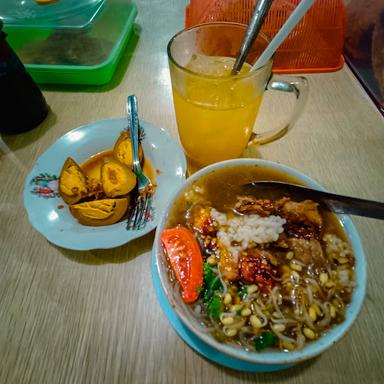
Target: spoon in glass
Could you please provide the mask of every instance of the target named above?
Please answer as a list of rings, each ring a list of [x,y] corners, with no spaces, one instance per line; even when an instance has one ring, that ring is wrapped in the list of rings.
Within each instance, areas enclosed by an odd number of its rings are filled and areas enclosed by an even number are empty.
[[[255,8],[250,21],[241,46],[234,65],[232,70],[232,74],[234,75],[239,73],[245,61],[251,47],[256,38],[260,31],[262,25],[272,3],[272,0],[258,0],[255,6]]]
[[[265,197],[271,194],[290,194],[297,198],[311,199],[311,200],[324,203],[334,212],[340,214],[348,214],[380,219],[384,219],[384,203],[375,201],[340,195],[313,189],[299,185],[274,181],[256,181],[242,186],[247,193],[253,194],[257,193]]]

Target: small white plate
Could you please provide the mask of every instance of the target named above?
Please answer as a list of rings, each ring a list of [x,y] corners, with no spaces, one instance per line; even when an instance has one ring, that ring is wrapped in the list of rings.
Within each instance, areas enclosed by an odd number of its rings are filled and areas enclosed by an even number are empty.
[[[59,197],[57,185],[61,169],[67,157],[71,157],[80,165],[92,155],[108,149],[112,149],[122,130],[127,127],[127,120],[123,118],[114,119],[97,121],[73,130],[61,137],[40,156],[26,179],[24,187],[24,205],[28,213],[29,220],[33,227],[43,235],[52,243],[64,248],[76,250],[106,249],[119,246],[148,233],[155,228],[173,192],[179,188],[185,180],[186,162],[182,149],[178,143],[163,129],[142,121],[139,122],[145,133],[142,143],[144,154],[153,166],[157,186],[153,201],[154,210],[152,220],[148,222],[145,227],[139,230],[126,230],[126,220],[112,225],[97,227],[83,226],[70,214],[67,204]]]

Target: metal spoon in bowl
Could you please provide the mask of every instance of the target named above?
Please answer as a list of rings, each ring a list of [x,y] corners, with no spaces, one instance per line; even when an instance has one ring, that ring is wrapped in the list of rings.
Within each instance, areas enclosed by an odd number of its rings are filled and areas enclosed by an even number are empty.
[[[324,202],[334,213],[356,215],[380,219],[384,219],[384,203],[341,195],[325,192],[294,184],[272,181],[257,181],[243,185],[245,192],[252,194],[259,193],[265,196],[269,193],[288,193],[298,198],[309,199],[320,202]]]

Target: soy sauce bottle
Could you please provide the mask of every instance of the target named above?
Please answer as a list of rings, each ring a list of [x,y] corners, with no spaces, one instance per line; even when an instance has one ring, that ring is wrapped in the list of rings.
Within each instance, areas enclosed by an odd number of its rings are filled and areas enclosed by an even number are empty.
[[[0,132],[7,134],[15,134],[30,130],[40,124],[46,117],[48,113],[48,106],[40,90],[26,70],[23,64],[6,41],[7,34],[2,31],[3,24],[0,18]]]

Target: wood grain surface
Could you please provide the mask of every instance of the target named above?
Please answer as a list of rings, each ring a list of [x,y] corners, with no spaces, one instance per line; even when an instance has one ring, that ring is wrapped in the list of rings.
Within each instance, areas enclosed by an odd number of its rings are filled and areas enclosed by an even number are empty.
[[[368,266],[368,283],[366,300],[362,312],[351,330],[343,340],[321,356],[286,371],[270,374],[250,374],[221,367],[203,358],[187,346],[177,335],[162,312],[155,295],[151,276],[150,261],[153,233],[116,249],[85,252],[70,251],[53,246],[29,224],[22,198],[24,178],[39,155],[69,130],[95,120],[124,116],[126,96],[134,93],[138,96],[141,118],[165,128],[177,138],[166,52],[166,45],[171,36],[183,27],[185,0],[137,0],[138,16],[135,31],[111,84],[98,87],[47,86],[42,89],[52,111],[43,124],[31,131],[15,136],[3,136],[0,144],[0,384],[38,383],[93,383],[207,383],[211,384],[234,383],[384,383],[384,222],[365,218],[353,218],[364,245]],[[347,67],[340,71],[329,74],[308,75],[310,90],[309,101],[303,114],[293,131],[277,142],[261,147],[250,155],[283,163],[304,172],[333,192],[384,201],[384,120]],[[291,99],[272,94],[266,95],[257,125],[267,127],[274,125],[292,105]]]

